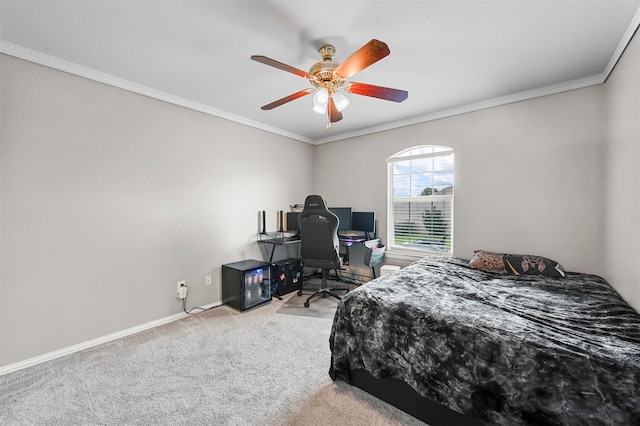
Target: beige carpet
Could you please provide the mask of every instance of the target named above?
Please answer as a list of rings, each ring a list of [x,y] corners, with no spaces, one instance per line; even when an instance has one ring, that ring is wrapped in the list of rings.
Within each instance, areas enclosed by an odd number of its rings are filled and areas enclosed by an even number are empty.
[[[345,383],[331,381],[328,374],[330,360],[329,337],[332,321],[322,317],[284,315],[277,312],[287,300],[276,300],[245,313],[222,307],[22,370],[0,376],[0,425],[309,425],[408,425],[419,425],[423,423],[387,404]],[[298,298],[295,292],[286,296]]]
[[[303,291],[302,296],[298,296],[296,292],[291,293],[284,296],[282,302],[274,298],[273,303],[280,303],[281,305],[276,312],[281,314],[316,317],[318,318],[333,319],[339,301],[332,297],[324,297],[319,296],[315,297],[311,300],[308,308],[304,307],[304,303],[310,295],[314,294],[313,284],[309,284]],[[354,287],[341,283],[337,283],[330,281],[330,285],[335,285],[336,288]],[[335,292],[340,296],[345,295],[344,291]],[[317,283],[318,288],[321,283]]]

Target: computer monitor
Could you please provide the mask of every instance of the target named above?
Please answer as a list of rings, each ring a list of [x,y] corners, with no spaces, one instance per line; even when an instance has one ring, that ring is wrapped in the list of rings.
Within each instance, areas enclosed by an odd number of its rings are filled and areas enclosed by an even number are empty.
[[[376,233],[375,224],[375,212],[352,212],[352,230],[372,233]]]
[[[328,210],[335,214],[339,218],[339,223],[338,230],[351,230],[352,226],[351,207],[329,207]]]
[[[297,221],[299,213],[300,212],[287,212],[286,217],[286,225],[287,231],[299,231],[298,220]]]

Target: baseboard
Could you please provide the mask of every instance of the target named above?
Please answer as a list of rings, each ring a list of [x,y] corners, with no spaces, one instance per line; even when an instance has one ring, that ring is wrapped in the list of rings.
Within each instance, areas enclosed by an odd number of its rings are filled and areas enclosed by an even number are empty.
[[[182,312],[176,314],[113,333],[74,345],[8,365],[0,367],[0,376],[12,372],[29,367],[83,350],[105,343],[125,337],[187,317],[189,314]],[[203,310],[223,305],[220,301],[208,305],[202,306]]]

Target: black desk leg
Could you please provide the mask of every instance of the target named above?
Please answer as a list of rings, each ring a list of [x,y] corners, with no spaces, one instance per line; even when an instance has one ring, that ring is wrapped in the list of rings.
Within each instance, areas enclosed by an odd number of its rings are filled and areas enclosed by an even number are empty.
[[[272,244],[271,255],[270,253],[269,263],[272,264],[273,264],[273,259],[275,251],[277,245],[276,244]]]

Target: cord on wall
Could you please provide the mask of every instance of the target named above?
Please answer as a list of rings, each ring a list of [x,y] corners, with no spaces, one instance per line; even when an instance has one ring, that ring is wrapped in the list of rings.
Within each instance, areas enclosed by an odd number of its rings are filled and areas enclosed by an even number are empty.
[[[189,309],[186,308],[188,290],[186,285],[183,284],[180,288],[180,293],[179,291],[178,297],[182,300],[182,304],[183,310],[186,314],[191,314],[195,312],[192,312],[196,310],[198,311],[194,313],[198,313],[207,311],[222,305],[213,306],[208,308],[196,307]]]

